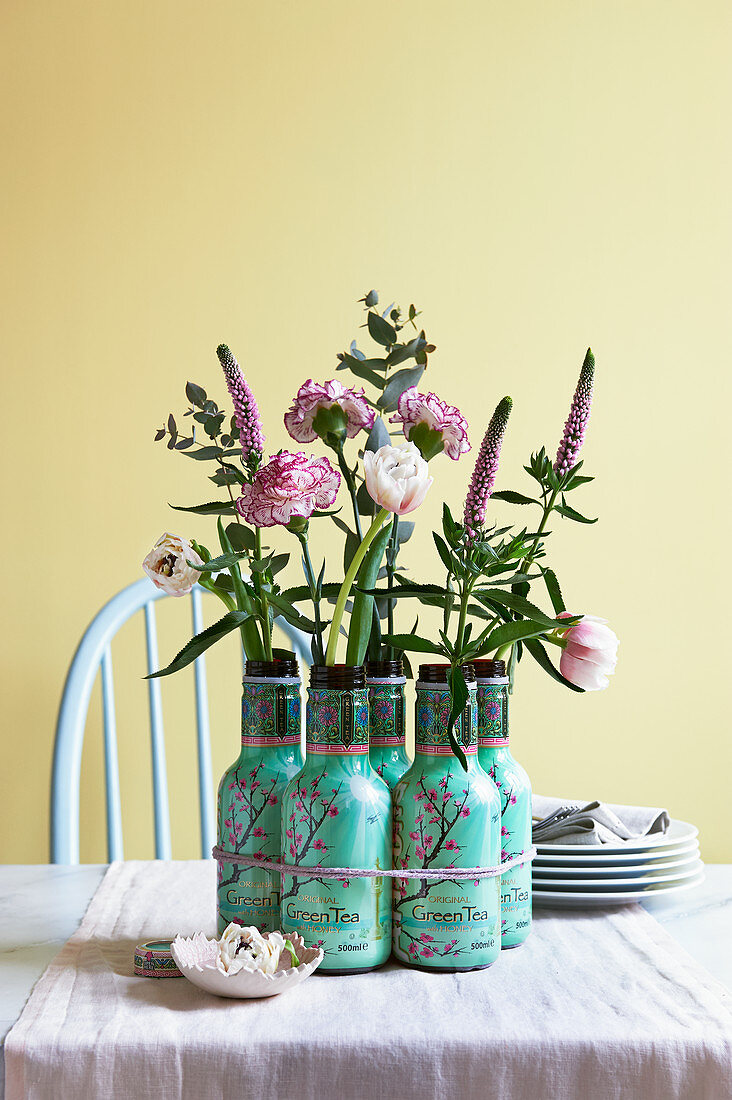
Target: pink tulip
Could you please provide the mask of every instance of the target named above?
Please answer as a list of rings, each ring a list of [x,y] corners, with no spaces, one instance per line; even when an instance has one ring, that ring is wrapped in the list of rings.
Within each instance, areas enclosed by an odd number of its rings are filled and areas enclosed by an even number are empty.
[[[371,498],[381,507],[400,516],[409,513],[421,505],[433,481],[428,472],[428,467],[419,450],[413,443],[408,442],[399,446],[385,445],[375,452],[366,451],[363,458],[366,487]]]
[[[607,620],[591,616],[583,616],[576,624],[568,628],[564,634],[566,642],[560,661],[560,671],[567,680],[586,691],[601,690],[608,686],[608,676],[613,674],[616,666],[619,641],[616,635],[606,624]],[[562,618],[569,617],[571,613],[563,612],[557,617]]]

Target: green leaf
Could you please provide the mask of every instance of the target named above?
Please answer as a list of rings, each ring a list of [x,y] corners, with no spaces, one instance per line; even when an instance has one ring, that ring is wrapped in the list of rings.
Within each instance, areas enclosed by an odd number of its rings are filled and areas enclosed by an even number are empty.
[[[368,492],[365,481],[358,487],[356,494],[356,503],[360,515],[372,517],[375,513],[376,507],[375,503]]]
[[[541,570],[552,605],[556,614],[566,611],[566,607],[558,580],[554,571],[548,568],[543,568]]]
[[[216,642],[221,638],[244,624],[251,617],[246,613],[239,611],[231,611],[215,623],[197,635],[188,642],[165,668],[145,677],[145,679],[156,678],[169,675],[189,665]]]
[[[544,626],[548,629],[553,630],[559,625],[554,618],[550,617],[539,608],[521,595],[496,589],[482,589],[479,593],[474,590],[473,597],[483,604],[489,606],[493,603],[497,603],[522,616]]]
[[[436,532],[433,532],[433,538],[439,555],[448,573],[454,574],[456,564],[446,543]]]
[[[276,594],[268,590],[265,593],[268,601],[275,610],[275,614],[280,614],[287,622],[309,634],[314,634],[316,630],[316,625],[314,621],[301,614],[282,594]]]
[[[438,597],[442,598],[451,595],[446,588],[432,584],[419,584],[415,582],[408,582],[384,589],[372,588],[367,594],[377,597],[398,599],[399,598],[418,598],[425,596]]]
[[[230,501],[216,501],[193,506],[176,506],[169,504],[172,509],[202,515],[230,515],[235,513],[234,504]]]
[[[371,364],[378,361],[381,365],[382,370],[385,365],[383,360],[360,360],[353,356],[343,352],[341,365],[336,369],[348,369],[359,378],[369,382],[381,390],[384,385],[384,379],[376,372]]]
[[[458,527],[453,518],[451,512],[447,503],[443,503],[442,522],[443,530],[446,540],[452,548],[456,548],[460,539],[460,535]]]
[[[372,338],[378,343],[384,346],[390,346],[396,343],[397,338],[397,334],[393,326],[377,313],[370,311],[367,315],[367,323],[369,332]]]
[[[346,659],[346,665],[360,666],[364,662],[372,625],[374,600],[361,589],[371,588],[375,583],[381,560],[391,533],[390,525],[387,525],[380,530],[374,539],[359,569],[355,583],[360,586],[353,599],[353,608],[350,619]]]
[[[289,561],[290,555],[289,553],[283,553],[281,554],[277,554],[271,557],[270,565],[270,569],[273,576],[282,570],[286,566]]]
[[[237,552],[228,552],[212,559],[201,566],[191,566],[200,572],[211,573],[221,572],[240,562],[243,558],[244,554]]]
[[[507,490],[505,491],[496,491],[491,494],[491,499],[496,499],[516,504],[525,505],[525,504],[540,503],[535,499],[515,491]]]
[[[454,754],[458,759],[463,769],[467,772],[467,763],[464,752],[455,737],[454,730],[456,722],[469,700],[469,694],[462,669],[459,665],[450,667],[447,677],[450,693],[451,705],[448,726],[448,737]]]
[[[309,600],[311,596],[309,587],[305,585],[290,587],[281,593],[282,598],[293,604],[297,603],[303,600]],[[321,584],[321,590],[320,594],[322,598],[337,598],[341,585],[336,582],[327,582]]]
[[[405,650],[410,651],[444,655],[443,647],[427,639],[421,637],[415,634],[385,634],[382,639],[384,644],[400,650]]]
[[[415,528],[415,524],[414,521],[408,521],[401,518],[397,529],[397,541],[399,545],[408,541],[411,537]]]
[[[224,450],[217,446],[209,445],[183,452],[186,456],[198,461],[203,461],[221,459],[234,459],[242,453],[236,449],[230,450]]]
[[[396,366],[414,356],[426,347],[426,340],[418,336],[407,343],[398,346],[392,350],[386,359],[386,364],[390,367]]]
[[[541,642],[536,639],[527,639],[524,643],[529,652],[541,667],[555,680],[571,690],[579,693],[583,693],[583,689],[576,686],[566,679],[553,664]]]
[[[545,625],[525,619],[504,624],[492,631],[483,648],[484,653],[494,651],[505,645],[528,638],[533,638],[545,634],[547,629]]]
[[[566,503],[566,500],[563,494],[561,505],[555,505],[553,509],[566,518],[585,524],[595,524],[599,519],[590,519],[584,516]]]
[[[377,417],[367,439],[365,446],[365,450],[374,452],[378,450],[383,446],[391,444],[391,438],[385,423],[381,417]]]
[[[418,383],[426,367],[419,365],[414,367],[406,368],[396,372],[389,380],[383,392],[376,403],[382,411],[388,412],[396,409],[399,398],[403,392]]]
[[[218,470],[213,475],[209,475],[209,480],[218,487],[224,487],[229,485],[242,484],[242,479],[237,472],[230,469],[225,470]]]
[[[234,550],[243,551],[254,551],[256,547],[256,537],[254,531],[250,528],[243,524],[234,522],[226,526],[226,534]]]

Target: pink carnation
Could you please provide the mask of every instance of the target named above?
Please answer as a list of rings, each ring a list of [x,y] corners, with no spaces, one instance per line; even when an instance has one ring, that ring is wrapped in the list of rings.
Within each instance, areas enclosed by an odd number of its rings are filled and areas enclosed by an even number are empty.
[[[331,465],[327,458],[308,458],[304,454],[281,451],[257,472],[252,482],[241,487],[241,495],[236,503],[237,510],[245,521],[257,527],[287,525],[294,516],[309,518],[314,511],[328,508],[334,501],[340,484],[341,476]]]
[[[405,438],[410,439],[414,428],[421,424],[425,425],[427,429],[441,435],[444,452],[452,459],[457,461],[462,453],[467,453],[471,448],[468,438],[468,426],[466,420],[457,408],[444,402],[433,393],[420,394],[414,386],[402,393],[399,399],[397,413],[389,419],[391,423],[402,423]]]
[[[284,423],[288,432],[297,442],[306,443],[314,441],[318,435],[313,426],[313,421],[321,408],[331,408],[336,405],[342,409],[346,417],[346,434],[348,438],[353,438],[362,430],[370,431],[375,421],[376,414],[366,401],[363,389],[359,391],[348,389],[335,379],[319,384],[310,379],[300,387],[291,407],[284,416]]]

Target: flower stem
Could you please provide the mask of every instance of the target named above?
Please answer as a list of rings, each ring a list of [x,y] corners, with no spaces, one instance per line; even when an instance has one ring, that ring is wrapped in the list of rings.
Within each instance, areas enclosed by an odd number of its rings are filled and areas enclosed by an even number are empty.
[[[269,606],[261,584],[261,573],[253,571],[253,581],[259,598],[262,618],[262,631],[265,659],[272,662],[272,642],[271,627],[269,619]],[[255,559],[258,563],[261,559],[261,528],[255,527]]]
[[[316,638],[319,660],[323,660],[323,653],[322,624],[320,606],[320,600],[317,595],[317,585],[315,579],[309,552],[307,531],[297,533],[303,552],[303,563],[306,579],[309,587],[314,610],[314,616],[316,627]]]
[[[395,570],[395,562],[399,546],[398,536],[399,524],[399,516],[396,512],[393,517],[392,525],[392,529],[386,556],[387,582],[389,588],[393,588],[393,581]],[[394,599],[389,598],[387,602],[387,616],[388,634],[394,634]],[[393,650],[389,646],[389,658],[393,658]]]
[[[343,613],[354,582],[361,564],[371,544],[381,528],[385,520],[391,513],[387,509],[383,508],[378,512],[366,534],[363,538],[349,566],[339,592],[329,632],[327,649],[325,661],[326,666],[334,666],[337,645]]]
[[[351,498],[354,516],[356,531],[359,541],[363,538],[359,513],[356,495],[357,492],[352,470],[349,467],[345,459],[342,443],[337,450],[338,462],[349,492]]]

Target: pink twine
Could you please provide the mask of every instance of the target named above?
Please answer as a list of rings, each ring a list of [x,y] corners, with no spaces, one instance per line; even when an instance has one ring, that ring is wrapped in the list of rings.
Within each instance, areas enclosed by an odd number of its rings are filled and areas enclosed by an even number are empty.
[[[331,878],[380,877],[451,880],[496,877],[515,867],[531,861],[536,854],[536,849],[532,847],[528,852],[502,862],[498,867],[486,868],[459,868],[445,867],[432,869],[418,868],[402,868],[391,870],[340,868],[292,864],[237,854],[215,846],[212,850],[213,857],[222,862],[260,868],[280,873],[281,875],[302,876],[316,874],[316,878]]]

